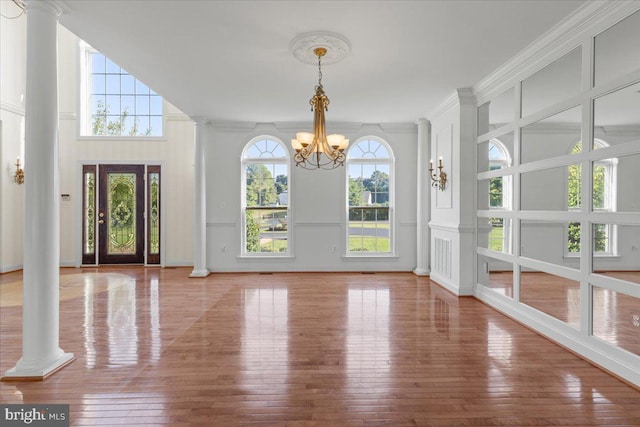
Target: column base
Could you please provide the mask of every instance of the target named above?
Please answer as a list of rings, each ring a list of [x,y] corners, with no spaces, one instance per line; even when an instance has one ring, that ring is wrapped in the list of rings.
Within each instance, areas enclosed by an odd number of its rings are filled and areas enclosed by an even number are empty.
[[[429,276],[430,274],[430,270],[428,269],[423,269],[417,268],[413,270],[413,273],[417,276]]]
[[[210,273],[210,271],[206,269],[200,270],[198,270],[194,269],[189,276],[191,278],[198,278],[207,277]]]
[[[19,369],[17,366],[6,371],[4,376],[0,378],[0,381],[6,382],[7,381],[42,381],[75,360],[75,357],[73,353],[63,353],[58,359],[45,366],[32,369]]]

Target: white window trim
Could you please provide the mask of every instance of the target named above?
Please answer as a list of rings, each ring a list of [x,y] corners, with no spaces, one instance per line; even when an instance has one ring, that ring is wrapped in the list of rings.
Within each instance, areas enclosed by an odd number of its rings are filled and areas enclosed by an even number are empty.
[[[270,135],[260,135],[251,139],[245,146],[241,155],[241,211],[240,254],[237,258],[246,259],[270,259],[293,258],[293,240],[293,229],[292,204],[293,206],[292,193],[291,158],[288,147],[277,137]],[[287,251],[283,252],[246,252],[246,166],[252,164],[265,164],[263,163],[283,164],[287,164],[287,190],[289,194],[287,208]],[[270,140],[279,144],[287,154],[287,158],[246,158],[246,153],[254,144],[261,140]]]
[[[396,241],[396,231],[397,227],[395,219],[395,159],[393,151],[388,142],[381,138],[374,135],[369,135],[358,138],[348,149],[345,164],[346,169],[345,178],[345,212],[344,231],[345,241],[343,258],[397,258]],[[389,204],[388,208],[389,222],[389,252],[371,252],[349,251],[349,181],[348,166],[351,164],[377,164],[383,163],[389,165]],[[388,153],[389,157],[385,158],[361,158],[349,159],[349,152],[360,143],[367,140],[372,140],[384,146]]]

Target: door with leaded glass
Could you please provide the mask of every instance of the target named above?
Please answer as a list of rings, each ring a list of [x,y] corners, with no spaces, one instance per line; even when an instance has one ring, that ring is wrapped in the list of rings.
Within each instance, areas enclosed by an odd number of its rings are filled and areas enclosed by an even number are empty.
[[[98,227],[99,250],[98,255],[99,264],[138,263],[144,263],[144,236],[144,212],[145,204],[144,165],[99,165],[99,174]]]

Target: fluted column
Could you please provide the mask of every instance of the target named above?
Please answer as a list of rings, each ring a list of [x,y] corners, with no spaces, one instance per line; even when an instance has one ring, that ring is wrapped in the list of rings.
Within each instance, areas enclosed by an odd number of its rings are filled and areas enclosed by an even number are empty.
[[[195,211],[194,226],[194,267],[190,277],[207,277],[210,273],[206,266],[206,250],[207,240],[206,235],[207,231],[206,226],[206,176],[205,141],[206,121],[202,118],[197,117],[193,118],[194,124],[194,138],[195,142],[194,159],[194,183],[195,190],[194,207]]]
[[[45,0],[30,0],[26,2],[27,12],[27,68],[26,88],[25,197],[24,246],[23,277],[23,317],[22,356],[14,368],[7,371],[3,379],[30,378],[41,379],[73,360],[73,354],[64,352],[59,346],[59,262],[60,233],[58,149],[57,46],[57,18],[60,12],[52,2]]]
[[[430,154],[430,134],[431,126],[428,120],[422,118],[418,120],[417,160],[418,164],[417,171],[417,245],[416,252],[417,256],[416,267],[413,273],[419,276],[426,276],[430,274],[430,232],[429,232],[431,181],[428,170]]]

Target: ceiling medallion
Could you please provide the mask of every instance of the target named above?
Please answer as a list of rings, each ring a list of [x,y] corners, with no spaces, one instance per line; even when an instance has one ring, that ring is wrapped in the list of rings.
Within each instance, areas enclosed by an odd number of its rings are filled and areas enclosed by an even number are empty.
[[[314,50],[320,47],[326,49],[326,53],[322,58],[322,63],[326,65],[338,62],[345,58],[351,52],[351,44],[345,37],[335,33],[327,32],[311,32],[301,34],[293,39],[290,44],[289,48],[293,55],[299,60],[304,63],[313,65],[317,64],[318,58]]]

